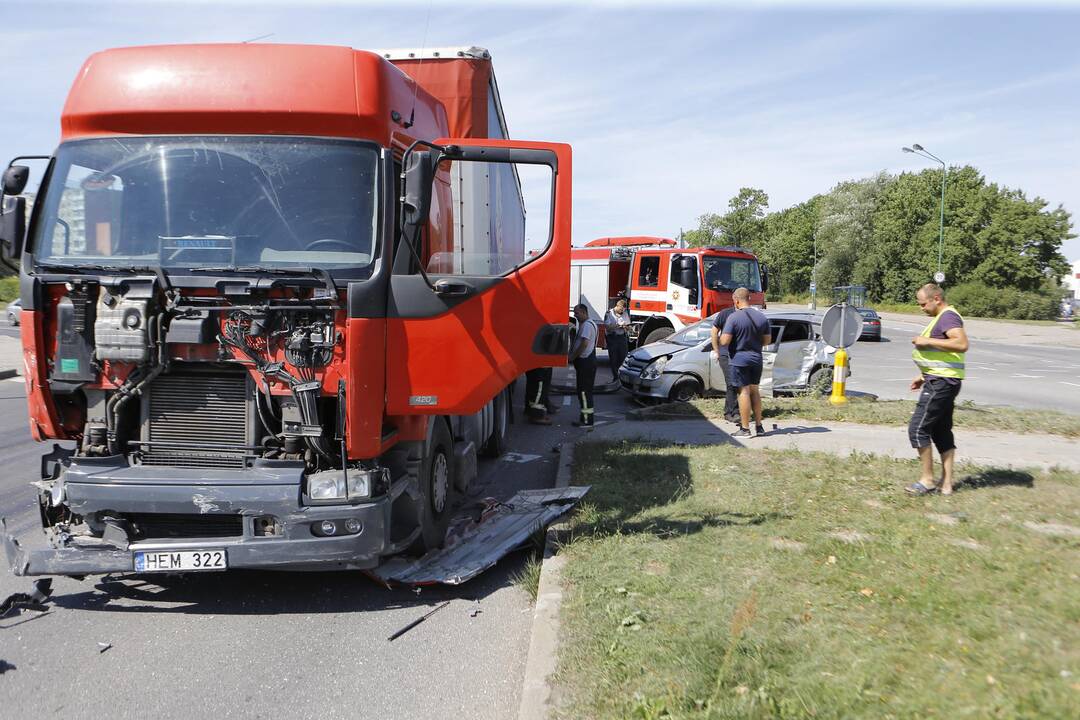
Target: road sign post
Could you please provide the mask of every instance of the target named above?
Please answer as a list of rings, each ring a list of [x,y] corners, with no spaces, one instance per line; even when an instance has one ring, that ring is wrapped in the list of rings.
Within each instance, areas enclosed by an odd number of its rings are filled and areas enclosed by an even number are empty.
[[[835,405],[847,404],[846,391],[846,381],[848,366],[848,354],[846,349],[855,343],[862,331],[862,316],[845,301],[829,308],[822,320],[821,331],[822,338],[831,346],[837,348],[834,357],[834,368],[832,390],[829,402]]]

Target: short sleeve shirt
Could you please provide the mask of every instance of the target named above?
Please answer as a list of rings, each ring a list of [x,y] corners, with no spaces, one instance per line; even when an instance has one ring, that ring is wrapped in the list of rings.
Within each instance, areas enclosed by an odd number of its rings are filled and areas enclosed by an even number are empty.
[[[597,330],[596,323],[590,319],[582,323],[579,329],[579,338],[584,338],[586,343],[586,351],[578,357],[587,358],[595,351],[597,336]]]
[[[947,339],[947,332],[950,330],[963,327],[963,318],[954,310],[950,308],[942,312],[930,334],[930,338],[935,339]],[[950,385],[960,385],[960,380],[956,378],[944,378],[937,376],[932,376],[937,380],[941,380]]]
[[[720,312],[715,319],[713,325],[719,332],[723,333],[726,322],[737,310],[735,307],[728,307]],[[724,346],[720,346],[720,353],[730,355],[728,347]]]
[[[732,336],[728,349],[732,365],[745,367],[762,364],[762,336],[771,334],[769,319],[761,312],[753,308],[745,308],[736,312],[728,318],[722,332]]]

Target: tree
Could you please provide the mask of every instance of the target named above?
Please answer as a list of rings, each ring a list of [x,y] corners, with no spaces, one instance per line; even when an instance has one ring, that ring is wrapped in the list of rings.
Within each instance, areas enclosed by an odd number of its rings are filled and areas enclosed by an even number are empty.
[[[685,238],[689,246],[734,245],[753,249],[760,239],[763,222],[768,206],[768,195],[763,190],[744,187],[728,203],[728,212],[722,215],[707,213],[699,217],[698,229],[686,233]]]

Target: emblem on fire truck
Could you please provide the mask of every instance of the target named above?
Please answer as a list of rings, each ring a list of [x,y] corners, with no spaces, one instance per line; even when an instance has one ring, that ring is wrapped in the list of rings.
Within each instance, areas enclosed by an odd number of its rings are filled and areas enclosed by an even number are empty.
[[[678,300],[679,296],[679,291],[675,289],[672,293],[672,299],[674,300]]]

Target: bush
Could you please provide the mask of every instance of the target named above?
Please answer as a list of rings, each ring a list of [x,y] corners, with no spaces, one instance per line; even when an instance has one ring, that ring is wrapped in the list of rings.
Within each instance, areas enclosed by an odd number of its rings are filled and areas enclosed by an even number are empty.
[[[949,289],[947,295],[949,303],[959,309],[963,314],[978,317],[1032,320],[1052,320],[1057,317],[1059,301],[1051,292],[1022,291],[1011,288],[998,289],[976,282],[968,282]]]
[[[0,302],[6,303],[18,297],[19,293],[19,278],[16,276],[0,277]]]

